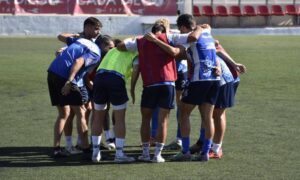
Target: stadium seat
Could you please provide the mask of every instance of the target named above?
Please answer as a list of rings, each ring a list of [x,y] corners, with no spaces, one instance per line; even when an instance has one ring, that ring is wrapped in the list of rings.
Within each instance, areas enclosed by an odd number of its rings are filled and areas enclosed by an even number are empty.
[[[207,16],[215,16],[215,14],[213,10],[212,6],[206,5],[202,7],[202,15]]]
[[[193,15],[196,16],[201,16],[201,14],[199,8],[199,7],[194,5],[193,8]]]
[[[243,8],[243,15],[246,16],[256,16],[257,15],[253,6],[249,5],[245,5]]]
[[[231,5],[229,15],[234,16],[242,16],[241,10],[239,6],[234,6],[236,5],[232,6]]]
[[[218,5],[216,8],[216,15],[219,16],[228,16],[229,15],[227,11],[227,8],[226,7],[222,5]]]
[[[257,6],[257,15],[262,16],[269,16],[270,14],[267,6],[265,5],[261,5]]]
[[[272,5],[271,8],[271,15],[280,16],[284,16],[284,13],[281,6],[279,5]]]
[[[296,7],[293,5],[286,5],[285,8],[285,14],[290,15],[299,15],[299,12],[296,11]]]

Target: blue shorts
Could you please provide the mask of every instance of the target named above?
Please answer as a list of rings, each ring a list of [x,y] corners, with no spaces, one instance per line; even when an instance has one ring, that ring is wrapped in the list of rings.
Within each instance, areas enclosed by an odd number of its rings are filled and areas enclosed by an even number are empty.
[[[175,89],[178,91],[182,91],[185,87],[186,84],[188,80],[187,76],[188,78],[188,76],[187,72],[183,73],[178,73],[177,76],[177,80],[175,82]]]
[[[235,82],[234,81],[233,87],[234,85],[234,93],[236,96],[237,89],[239,85],[239,81]]]
[[[76,89],[71,91],[70,92],[67,96],[62,95],[61,91],[67,80],[51,72],[48,72],[48,78],[47,76],[48,86],[49,92],[52,105],[55,106],[63,106],[68,105],[79,106],[85,104],[88,100],[88,96],[87,91],[85,87],[80,87],[79,89],[76,85],[72,84],[73,89]]]
[[[144,87],[142,94],[141,105],[141,107],[149,108],[153,109],[157,107],[163,108],[166,109],[172,109],[174,108],[174,104],[175,90],[174,86],[170,85],[160,85],[156,86]]]
[[[124,79],[116,74],[107,72],[102,72],[104,73],[98,73],[95,78],[94,83],[93,92],[93,99],[96,104],[103,104],[110,103],[113,105],[121,105],[127,102],[128,98]]]
[[[215,107],[218,108],[229,108],[234,106],[234,99],[235,95],[234,84],[233,82],[229,82],[231,83],[227,83],[220,87],[219,93]]]
[[[195,82],[191,82],[183,92],[181,101],[188,104],[199,105],[203,104],[204,103],[208,103],[214,105],[216,104],[217,98],[219,91],[219,81],[197,81]]]

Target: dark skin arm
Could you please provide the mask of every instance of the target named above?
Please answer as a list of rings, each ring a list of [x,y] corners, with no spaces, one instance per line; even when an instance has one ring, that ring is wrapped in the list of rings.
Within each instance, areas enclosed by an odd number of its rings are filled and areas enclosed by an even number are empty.
[[[62,33],[57,36],[58,40],[62,42],[67,43],[67,38],[70,37],[78,37],[79,39],[80,35],[81,34],[67,33]]]
[[[75,77],[75,76],[84,65],[84,60],[81,56],[80,58],[78,58],[71,68],[68,80],[67,81],[63,87],[61,91],[62,94],[64,95],[68,95],[70,93],[72,86],[71,81],[72,83],[72,81]]]
[[[172,57],[175,57],[179,55],[180,51],[180,49],[176,47],[173,47],[168,44],[167,44],[160,40],[152,33],[148,33],[143,37],[145,38],[149,41],[154,42],[156,44]]]

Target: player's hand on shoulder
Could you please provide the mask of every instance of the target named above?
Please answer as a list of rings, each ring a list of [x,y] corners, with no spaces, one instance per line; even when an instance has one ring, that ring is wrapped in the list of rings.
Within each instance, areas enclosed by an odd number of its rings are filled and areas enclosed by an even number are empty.
[[[156,36],[152,33],[151,32],[147,33],[145,36],[144,34],[144,38],[148,40],[149,41],[153,42],[157,40]]]
[[[246,66],[242,64],[237,63],[236,66],[236,70],[240,73],[242,74],[246,72]]]

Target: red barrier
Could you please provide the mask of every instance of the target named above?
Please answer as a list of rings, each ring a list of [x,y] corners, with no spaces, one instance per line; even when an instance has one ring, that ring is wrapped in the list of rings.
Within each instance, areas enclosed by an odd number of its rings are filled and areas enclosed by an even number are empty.
[[[17,14],[116,14],[139,15],[176,15],[177,11],[177,3],[173,0],[0,0],[0,13]]]

